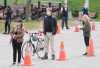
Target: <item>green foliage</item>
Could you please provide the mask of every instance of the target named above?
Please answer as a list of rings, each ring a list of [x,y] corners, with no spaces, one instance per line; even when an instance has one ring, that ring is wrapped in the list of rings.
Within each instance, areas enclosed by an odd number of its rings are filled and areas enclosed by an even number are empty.
[[[81,11],[82,8],[85,2],[85,0],[67,0],[68,2],[68,6],[70,10],[72,10],[73,17],[74,16],[78,16],[78,12]],[[89,0],[90,2],[90,7],[89,5],[90,9],[89,7],[90,12],[96,12],[96,17],[100,19],[100,3],[99,5],[100,1],[100,0]],[[23,4],[24,3],[25,4],[27,0],[18,0],[18,4]],[[10,5],[12,4],[16,1],[14,0],[7,0],[9,6]],[[62,2],[62,4],[64,4],[64,0],[52,0],[54,2]],[[39,0],[33,0],[32,1],[32,3],[37,3]],[[0,6],[2,4],[3,6],[3,1],[5,0],[0,0]],[[51,1],[49,0],[40,0],[41,1]]]
[[[81,11],[83,6],[84,6],[85,0],[68,0],[68,5],[70,10],[72,10],[72,15],[74,16],[78,16],[78,12]],[[96,12],[96,17],[100,19],[100,3],[99,5],[100,1],[100,0],[95,0],[97,1],[93,0],[89,0],[90,3],[89,8],[90,12]]]
[[[71,11],[72,11],[72,15],[74,16],[78,16],[78,12],[81,11],[84,4],[84,0],[68,0],[68,6]]]

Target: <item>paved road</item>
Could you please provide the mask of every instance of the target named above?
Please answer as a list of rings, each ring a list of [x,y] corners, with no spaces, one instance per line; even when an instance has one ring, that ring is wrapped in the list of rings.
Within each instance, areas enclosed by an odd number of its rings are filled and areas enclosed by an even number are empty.
[[[91,32],[92,34],[92,36],[94,43],[95,52],[96,56],[94,57],[90,57],[82,56],[82,55],[85,51],[85,47],[82,34],[82,31],[78,32],[74,32],[74,28],[76,27],[71,27],[71,29],[69,30],[65,30],[65,28],[62,32],[61,30],[61,34],[55,36],[55,44],[56,58],[58,58],[59,53],[60,49],[59,51],[60,42],[63,41],[64,41],[65,49],[65,50],[67,57],[70,60],[62,61],[58,61],[56,60],[52,61],[51,58],[51,53],[49,50],[49,58],[48,60],[44,60],[38,59],[39,58],[35,55],[36,56],[32,57],[32,60],[33,64],[36,64],[32,66],[25,66],[27,67],[19,66],[10,66],[12,62],[12,47],[9,43],[10,36],[8,35],[6,35],[0,34],[0,68],[100,68],[100,36],[99,38],[100,32],[100,23],[96,23],[96,30]],[[25,34],[25,40],[29,39],[28,38],[27,34],[26,36]]]

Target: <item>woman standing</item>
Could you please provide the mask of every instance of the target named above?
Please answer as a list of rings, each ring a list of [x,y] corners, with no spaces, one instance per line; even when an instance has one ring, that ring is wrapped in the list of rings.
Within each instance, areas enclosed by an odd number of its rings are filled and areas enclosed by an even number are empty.
[[[85,55],[87,55],[87,49],[89,45],[90,36],[91,28],[89,21],[89,17],[86,15],[85,14],[82,18],[82,19],[84,22],[84,24],[82,28],[79,29],[83,30],[84,41],[86,46],[86,53],[82,54]]]
[[[11,39],[13,50],[13,61],[12,65],[15,65],[16,63],[17,53],[18,51],[18,64],[16,65],[20,65],[21,61],[21,48],[23,41],[24,32],[23,25],[21,20],[19,20],[16,27],[15,26],[11,32]]]

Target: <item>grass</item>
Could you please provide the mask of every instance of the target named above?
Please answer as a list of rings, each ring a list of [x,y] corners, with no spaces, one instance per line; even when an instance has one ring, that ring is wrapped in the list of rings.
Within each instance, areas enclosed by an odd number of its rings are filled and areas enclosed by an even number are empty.
[[[23,21],[24,29],[29,31],[30,29],[30,31],[34,30],[38,30],[39,29],[40,21],[36,20],[34,21],[28,21],[30,22]],[[4,25],[5,21],[0,21],[0,33],[3,33],[4,31]],[[74,26],[75,24],[75,22],[74,24],[72,20],[69,20],[69,22],[68,20],[69,26]],[[12,22],[11,26],[11,30],[15,25],[16,27],[16,22]],[[63,21],[59,20],[58,21],[58,22],[61,26],[61,22]]]
[[[23,23],[25,30],[35,30],[39,28],[40,22],[36,20],[37,21],[31,21],[27,22],[23,21]],[[0,33],[4,32],[4,24],[5,22],[4,21],[0,21]],[[11,27],[11,29],[16,26],[16,22],[12,22]]]
[[[17,3],[20,4],[26,4],[27,0],[18,0]],[[16,2],[14,1],[16,0],[7,0],[8,5],[10,5]],[[36,0],[32,0],[32,3],[38,3],[38,1],[49,1],[51,0]],[[53,0],[50,1],[56,2],[61,2],[61,0]],[[0,0],[0,4],[4,5],[3,4],[3,1],[5,0]]]

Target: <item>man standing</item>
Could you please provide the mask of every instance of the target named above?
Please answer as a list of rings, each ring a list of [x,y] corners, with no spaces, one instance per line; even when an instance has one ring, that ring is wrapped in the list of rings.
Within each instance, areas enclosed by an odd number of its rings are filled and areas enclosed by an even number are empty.
[[[62,30],[64,27],[64,21],[65,23],[66,29],[69,29],[68,24],[68,9],[67,4],[63,4],[65,5],[61,8],[62,16]]]
[[[10,32],[10,27],[11,21],[12,11],[9,5],[7,8],[6,14],[5,12],[6,17],[5,24],[5,32],[3,34],[9,34]],[[8,33],[7,32],[8,29]]]
[[[57,28],[57,22],[56,18],[52,16],[52,9],[51,11],[47,11],[47,16],[44,20],[44,27],[43,31],[45,40],[45,47],[44,47],[45,49],[45,53],[43,57],[42,56],[43,61],[44,59],[48,59],[48,55],[49,45],[49,41],[50,43],[51,48],[52,52],[51,50],[52,54],[52,60],[56,59],[55,58],[54,44],[54,35],[56,34]]]

